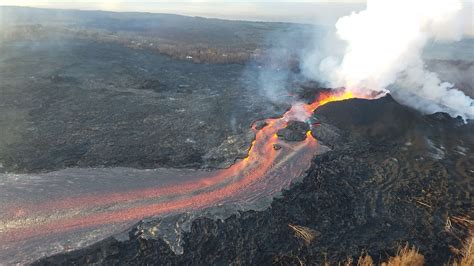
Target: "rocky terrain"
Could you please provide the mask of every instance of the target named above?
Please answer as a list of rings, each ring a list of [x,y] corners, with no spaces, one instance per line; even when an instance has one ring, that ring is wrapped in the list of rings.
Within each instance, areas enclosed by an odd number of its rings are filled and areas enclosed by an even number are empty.
[[[459,247],[467,232],[465,227],[456,222],[464,218],[472,218],[474,209],[472,195],[474,158],[472,157],[474,124],[439,113],[426,116],[397,103],[389,96],[376,100],[350,100],[328,104],[318,109],[315,115],[322,125],[312,133],[334,149],[315,158],[304,179],[273,201],[270,208],[263,211],[247,211],[236,214],[222,220],[209,218],[196,218],[181,238],[182,252],[173,252],[169,244],[155,234],[155,229],[161,227],[162,218],[151,219],[137,224],[126,236],[112,237],[84,249],[43,259],[34,264],[40,265],[105,264],[195,264],[199,265],[220,264],[277,264],[284,265],[317,264],[327,261],[334,263],[358,256],[365,251],[378,261],[394,254],[398,246],[407,243],[414,245],[424,254],[427,265],[440,265],[453,256],[452,247]]]
[[[251,122],[280,114],[289,106],[272,104],[259,89],[258,73],[252,66],[232,65],[199,65],[189,62],[177,60],[147,50],[136,50],[115,44],[104,44],[72,38],[60,39],[8,42],[0,47],[0,88],[2,92],[0,99],[0,172],[40,172],[71,167],[97,167],[118,166],[144,168],[169,167],[222,167],[230,165],[236,158],[245,156],[253,136],[250,130]]]
[[[66,196],[86,194],[96,189],[107,201],[106,191],[119,189],[119,195],[132,188],[153,187],[165,179],[155,179],[153,171],[167,171],[167,182],[182,180],[174,173],[213,170],[227,167],[247,155],[256,132],[268,126],[261,119],[281,116],[295,98],[311,102],[320,91],[318,82],[301,79],[298,58],[293,51],[311,43],[306,36],[315,34],[313,26],[280,23],[240,22],[157,14],[70,11],[0,7],[0,129],[0,185],[4,190],[1,215],[23,216],[11,202],[22,203],[15,193],[54,186],[47,195],[22,195],[33,199],[53,197],[51,191]],[[314,157],[311,166],[297,183],[267,205],[271,198],[251,208],[221,205],[208,209],[145,219],[126,231],[85,248],[44,258],[34,263],[40,265],[99,264],[258,264],[302,265],[340,262],[366,252],[378,261],[384,261],[406,243],[416,246],[426,257],[426,265],[442,265],[455,255],[467,233],[464,221],[474,219],[474,208],[472,196],[474,175],[474,123],[440,113],[425,115],[399,104],[389,95],[376,100],[353,99],[329,104],[318,109],[308,123],[292,121],[275,135],[289,143],[270,145],[272,153],[306,139],[309,133],[332,151]],[[452,47],[464,53],[458,58],[452,57],[454,50],[436,46],[429,48],[426,54],[428,69],[438,72],[443,80],[451,81],[468,95],[473,96],[472,40],[465,40]],[[21,250],[13,248],[22,258],[35,257],[27,252],[41,243],[40,237]],[[83,239],[68,246],[56,245],[47,255],[89,243]],[[118,231],[111,227],[106,229],[108,235]],[[0,224],[0,230],[8,228],[8,224]],[[7,185],[13,183],[18,185],[14,190]],[[106,204],[100,211],[112,208]],[[137,172],[146,174],[138,179]]]

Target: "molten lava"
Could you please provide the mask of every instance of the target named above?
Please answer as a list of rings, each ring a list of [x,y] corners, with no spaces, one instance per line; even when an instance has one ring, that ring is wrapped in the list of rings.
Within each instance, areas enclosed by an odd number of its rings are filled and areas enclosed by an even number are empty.
[[[312,103],[305,106],[305,109],[309,112],[314,112],[318,107],[326,104],[332,102],[346,100],[354,98],[354,96],[352,92],[348,90],[338,90],[334,91],[330,91],[322,92],[319,95],[317,100]]]
[[[259,130],[252,127],[256,134],[245,159],[239,160],[229,168],[207,172],[203,171],[189,171],[182,175],[185,182],[155,187],[103,193],[93,193],[61,198],[53,198],[37,202],[16,203],[12,209],[0,213],[0,247],[6,243],[23,240],[33,237],[41,237],[53,234],[72,232],[84,229],[139,220],[146,217],[202,209],[223,204],[251,202],[268,195],[272,195],[290,184],[293,179],[301,175],[309,166],[312,158],[317,152],[319,146],[309,130],[305,141],[298,143],[286,143],[278,139],[276,132],[286,126],[288,121],[295,120],[306,121],[318,107],[327,103],[353,98],[352,93],[344,91],[334,92],[322,92],[316,101],[310,104],[296,103],[280,118],[266,119],[267,126]],[[274,149],[276,144],[282,149]]]

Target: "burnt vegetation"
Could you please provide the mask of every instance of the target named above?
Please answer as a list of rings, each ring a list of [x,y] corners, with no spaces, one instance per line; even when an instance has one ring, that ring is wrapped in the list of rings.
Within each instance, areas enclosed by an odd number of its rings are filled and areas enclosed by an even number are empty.
[[[72,37],[104,43],[113,43],[123,45],[130,48],[151,50],[177,59],[186,60],[196,63],[243,64],[253,61],[260,63],[269,62],[271,57],[270,49],[281,49],[280,53],[285,62],[292,62],[296,60],[295,50],[289,51],[279,46],[279,36],[285,36],[290,33],[301,39],[310,39],[314,27],[302,25],[282,23],[231,21],[163,14],[119,13],[97,11],[93,12],[87,12],[63,10],[52,10],[6,7],[0,7],[1,19],[4,26],[0,31],[0,41],[5,41],[22,39],[33,40],[40,38],[57,38]],[[295,42],[295,46],[303,44],[299,42]]]

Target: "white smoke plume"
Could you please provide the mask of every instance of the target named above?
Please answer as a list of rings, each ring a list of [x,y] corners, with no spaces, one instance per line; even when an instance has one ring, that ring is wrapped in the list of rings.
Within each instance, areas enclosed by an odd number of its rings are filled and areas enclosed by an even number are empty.
[[[325,79],[331,87],[345,87],[356,94],[368,94],[383,91],[390,91],[398,101],[428,113],[443,111],[455,116],[459,115],[470,119],[474,118],[474,100],[455,88],[449,83],[441,81],[436,74],[427,70],[422,59],[423,47],[430,41],[456,41],[461,39],[463,33],[462,2],[458,0],[368,0],[366,10],[340,18],[336,24],[337,37],[347,44],[342,56],[337,55],[321,57],[319,52],[315,50],[304,63],[305,73]]]

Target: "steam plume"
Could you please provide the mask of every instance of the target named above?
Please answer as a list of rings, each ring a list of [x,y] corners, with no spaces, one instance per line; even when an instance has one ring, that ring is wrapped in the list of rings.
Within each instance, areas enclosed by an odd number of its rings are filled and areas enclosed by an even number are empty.
[[[323,78],[333,87],[345,87],[357,94],[368,94],[383,91],[390,91],[398,101],[426,112],[444,111],[454,116],[460,115],[466,118],[474,119],[474,101],[469,97],[449,83],[441,81],[436,74],[427,70],[422,59],[422,51],[428,41],[456,41],[462,39],[463,29],[463,23],[461,14],[462,4],[459,0],[368,0],[366,10],[340,18],[336,25],[338,39],[346,42],[347,46],[342,56],[329,56],[323,57],[316,55],[317,51],[304,63],[305,71],[319,79]]]

